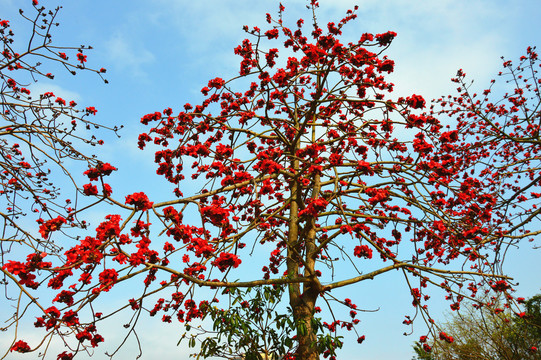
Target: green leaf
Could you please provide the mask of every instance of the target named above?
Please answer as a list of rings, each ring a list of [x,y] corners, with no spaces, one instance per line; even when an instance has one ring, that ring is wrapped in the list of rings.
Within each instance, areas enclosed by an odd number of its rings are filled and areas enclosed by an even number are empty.
[[[288,348],[292,348],[293,344],[293,340],[292,339],[288,337],[288,338],[285,339],[284,343]]]

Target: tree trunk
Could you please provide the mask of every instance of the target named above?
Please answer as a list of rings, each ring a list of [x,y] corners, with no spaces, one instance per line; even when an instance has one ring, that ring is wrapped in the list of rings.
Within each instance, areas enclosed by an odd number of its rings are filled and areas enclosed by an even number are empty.
[[[316,332],[313,327],[314,310],[316,301],[321,291],[321,285],[315,274],[316,244],[315,246],[316,224],[314,217],[307,221],[304,229],[299,228],[299,206],[302,202],[302,188],[297,179],[291,183],[290,193],[291,198],[286,265],[289,276],[299,276],[300,264],[304,265],[303,276],[312,280],[302,285],[302,292],[300,283],[289,284],[289,297],[290,305],[293,311],[293,316],[297,329],[296,337],[298,346],[294,356],[298,360],[319,360],[319,355]],[[318,174],[314,179],[314,184],[311,195],[312,199],[318,198],[321,187]],[[295,159],[291,165],[295,172],[299,171],[299,161]],[[294,155],[300,146],[298,139],[293,150]],[[315,127],[313,133],[313,142],[315,142]]]
[[[303,296],[299,297],[299,301],[293,308],[293,314],[297,327],[297,335],[298,347],[295,355],[297,360],[319,360],[319,353],[317,347],[317,338],[314,330],[312,324],[315,302],[316,297],[310,296],[305,292]]]

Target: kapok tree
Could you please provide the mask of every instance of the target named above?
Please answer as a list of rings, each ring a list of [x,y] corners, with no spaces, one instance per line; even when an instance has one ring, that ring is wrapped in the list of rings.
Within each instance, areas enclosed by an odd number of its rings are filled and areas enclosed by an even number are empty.
[[[497,229],[490,212],[498,196],[482,187],[479,179],[460,176],[461,163],[466,160],[442,152],[457,142],[457,131],[444,131],[435,117],[419,113],[426,105],[421,95],[392,98],[393,84],[384,79],[394,68],[394,62],[383,54],[397,33],[363,34],[357,42],[342,43],[342,28],[357,16],[351,9],[341,21],[320,27],[316,17],[317,1],[310,1],[311,23],[307,31],[301,18],[292,29],[282,22],[283,5],[276,19],[267,13],[268,30],[244,27],[249,37],[234,52],[242,58],[239,76],[228,81],[215,77],[201,91],[205,99],[198,105],[185,104],[183,110],[175,114],[171,108],[143,116],[141,121],[152,128],[139,136],[139,148],[153,149],[158,174],[174,185],[172,200],[156,204],[143,192],[134,193],[121,202],[104,195],[127,215],[110,214],[97,228],[66,251],[61,259],[29,261],[12,260],[3,268],[14,277],[31,274],[49,279],[47,286],[53,289],[55,306],[47,307],[35,324],[47,330],[47,336],[61,336],[69,347],[69,335],[76,337],[76,345],[58,357],[69,360],[76,353],[103,341],[96,324],[120,311],[102,313],[97,302],[119,284],[141,277],[141,292],[130,295],[125,307],[136,312],[126,327],[132,333],[143,310],[154,316],[163,311],[163,322],[180,321],[186,328],[190,346],[203,334],[200,355],[230,357],[241,354],[252,359],[271,354],[290,359],[333,358],[341,344],[338,329],[354,330],[359,321],[355,300],[334,296],[340,287],[357,287],[390,271],[400,271],[411,293],[414,313],[402,321],[409,326],[417,316],[432,324],[426,303],[428,287],[442,288],[455,310],[465,298],[475,298],[478,287],[489,281],[495,291],[505,291],[510,287],[496,262],[500,242],[491,236]],[[11,350],[32,352],[40,344],[27,344],[22,337]],[[91,181],[104,179],[104,170],[96,166],[86,173]],[[335,317],[334,307],[342,304],[349,312],[344,319]],[[52,238],[60,226],[41,227]],[[206,333],[204,318],[213,320],[213,329]],[[249,260],[253,257],[262,266],[254,270]],[[451,341],[443,332],[434,336]],[[281,49],[263,45],[281,43]]]
[[[77,184],[77,178],[67,164],[81,163],[83,167],[111,168],[100,162],[89,150],[91,146],[101,145],[102,141],[95,137],[95,129],[102,128],[117,131],[90,120],[97,110],[93,107],[80,108],[73,100],[65,99],[51,92],[39,93],[30,90],[37,81],[53,82],[55,71],[68,71],[74,75],[80,71],[89,71],[97,74],[103,80],[104,69],[95,70],[87,67],[87,52],[92,48],[83,46],[77,47],[59,46],[53,42],[53,33],[58,24],[56,19],[59,9],[47,10],[34,0],[27,3],[33,7],[28,13],[20,9],[20,14],[26,21],[30,31],[26,40],[13,32],[8,19],[0,19],[0,178],[0,240],[2,285],[15,283],[19,288],[6,290],[6,298],[15,301],[8,305],[17,304],[17,294],[22,293],[24,298],[33,301],[32,290],[41,286],[34,275],[22,268],[13,268],[11,260],[20,259],[21,254],[29,253],[27,270],[34,264],[39,264],[44,256],[54,257],[63,254],[61,247],[49,238],[49,232],[58,230],[63,226],[84,228],[86,224],[84,218],[79,218],[80,203],[78,199],[85,190]],[[25,309],[18,307],[2,326],[2,330],[16,326]],[[39,234],[28,225],[36,221],[40,224]]]

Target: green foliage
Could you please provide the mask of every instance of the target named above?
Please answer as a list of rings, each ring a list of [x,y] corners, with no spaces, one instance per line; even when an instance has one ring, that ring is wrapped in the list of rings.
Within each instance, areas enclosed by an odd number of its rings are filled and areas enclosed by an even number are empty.
[[[273,286],[242,290],[234,288],[224,290],[223,295],[229,295],[230,305],[227,309],[221,309],[210,305],[201,309],[205,314],[202,324],[206,324],[210,320],[212,324],[212,330],[206,330],[203,325],[196,327],[186,327],[187,332],[183,336],[181,340],[188,338],[188,345],[192,348],[198,346],[197,340],[201,340],[197,358],[208,358],[213,356],[227,358],[241,357],[247,360],[258,360],[265,359],[265,354],[270,358],[274,356],[282,356],[288,351],[293,342],[290,335],[294,328],[294,323],[291,316],[284,314],[279,314],[277,307],[284,291],[283,287]]]
[[[279,309],[281,299],[284,295],[285,286],[267,286],[245,289],[233,288],[224,290],[222,294],[229,296],[230,306],[225,310],[211,305],[200,307],[205,314],[201,325],[197,326],[189,325],[185,326],[186,331],[178,342],[187,341],[190,348],[200,348],[196,355],[197,359],[204,359],[212,357],[218,357],[235,359],[240,358],[247,360],[266,360],[265,355],[269,359],[281,359],[295,351],[294,336],[298,330],[306,332],[307,326],[300,320],[297,324],[291,314],[291,308]],[[343,336],[337,336],[323,326],[321,318],[313,317],[311,326],[318,338],[317,345],[320,352],[326,351],[331,355],[336,356],[336,351],[343,347]],[[208,328],[208,323],[212,323],[212,329]]]
[[[454,339],[452,343],[442,342],[435,342],[431,344],[432,352],[426,352],[420,343],[416,342],[413,347],[416,355],[412,360],[541,360],[541,354],[539,350],[541,344],[541,295],[537,295],[525,302],[525,311],[521,313],[514,313],[497,302],[491,307],[465,307],[454,315],[451,320],[440,326],[443,331]]]

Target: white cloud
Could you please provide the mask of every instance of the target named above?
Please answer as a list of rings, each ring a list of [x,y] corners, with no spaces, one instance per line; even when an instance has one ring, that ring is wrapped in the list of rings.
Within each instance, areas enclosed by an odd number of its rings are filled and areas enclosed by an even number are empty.
[[[128,72],[135,76],[141,78],[145,78],[147,74],[144,68],[147,65],[155,61],[155,56],[140,45],[135,45],[122,34],[117,32],[112,38],[107,41],[106,45],[108,49],[108,53],[110,60],[116,63],[117,68],[124,69],[122,70]]]

